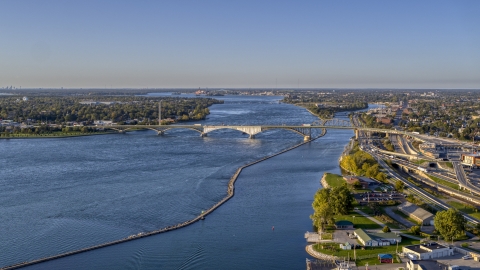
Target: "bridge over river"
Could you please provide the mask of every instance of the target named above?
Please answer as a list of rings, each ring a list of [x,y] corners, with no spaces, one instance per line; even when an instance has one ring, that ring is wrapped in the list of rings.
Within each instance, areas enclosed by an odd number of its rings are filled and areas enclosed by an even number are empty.
[[[148,129],[156,131],[158,135],[162,135],[169,130],[180,129],[188,129],[198,132],[203,138],[209,133],[216,130],[227,129],[236,130],[249,135],[249,138],[253,139],[258,134],[264,131],[278,129],[288,130],[303,136],[305,141],[310,140],[312,129],[354,129],[357,139],[359,135],[359,131],[374,133],[399,134],[414,137],[421,141],[425,140],[414,133],[390,129],[382,129],[353,126],[350,121],[335,119],[331,120],[325,120],[320,123],[293,125],[202,125],[198,124],[190,125],[116,125],[94,126],[87,126],[91,128],[99,128],[115,130],[121,133],[131,130]]]

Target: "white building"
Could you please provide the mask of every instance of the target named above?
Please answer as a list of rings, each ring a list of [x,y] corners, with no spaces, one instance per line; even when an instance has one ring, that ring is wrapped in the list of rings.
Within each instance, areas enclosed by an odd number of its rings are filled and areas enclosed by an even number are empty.
[[[402,248],[402,252],[411,260],[429,260],[442,257],[449,256],[453,255],[453,248],[452,248],[435,243],[424,243],[424,244],[405,246]]]
[[[113,125],[113,121],[109,120],[96,120],[95,119],[94,124],[97,126],[112,125]]]

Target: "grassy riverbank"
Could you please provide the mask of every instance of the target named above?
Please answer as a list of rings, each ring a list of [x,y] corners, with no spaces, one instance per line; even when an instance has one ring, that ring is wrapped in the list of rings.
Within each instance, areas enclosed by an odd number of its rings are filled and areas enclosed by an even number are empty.
[[[397,249],[397,245],[391,245],[389,246],[367,247],[356,249],[355,251],[357,258],[357,266],[362,266],[367,263],[371,266],[380,263],[377,257],[378,254],[396,254]],[[330,243],[326,244],[315,244],[313,247],[315,251],[329,255],[348,258],[349,256],[352,261],[355,254],[353,250],[344,250],[340,249],[338,244],[334,243]],[[403,237],[401,242],[398,246],[398,251],[401,252],[403,246],[418,244],[421,241]]]
[[[325,180],[329,186],[330,187],[339,187],[346,183],[346,182],[341,175],[334,174],[330,173],[325,173]]]

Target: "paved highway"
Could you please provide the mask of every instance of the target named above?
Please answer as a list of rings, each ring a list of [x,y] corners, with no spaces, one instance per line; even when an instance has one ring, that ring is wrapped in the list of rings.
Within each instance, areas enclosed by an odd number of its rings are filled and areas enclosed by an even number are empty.
[[[427,202],[433,204],[436,208],[444,210],[451,208],[451,207],[442,201],[433,196],[412,184],[404,178],[394,170],[389,167],[383,160],[382,158],[374,154],[373,154],[379,164],[386,169],[389,174],[395,178],[405,183],[405,186],[407,186],[410,192],[415,194]],[[480,223],[480,221],[467,215],[464,215],[467,221],[477,224]]]
[[[480,188],[472,184],[468,179],[463,168],[462,164],[458,161],[453,161],[452,163],[454,168],[457,179],[462,186],[478,194],[480,194]]]

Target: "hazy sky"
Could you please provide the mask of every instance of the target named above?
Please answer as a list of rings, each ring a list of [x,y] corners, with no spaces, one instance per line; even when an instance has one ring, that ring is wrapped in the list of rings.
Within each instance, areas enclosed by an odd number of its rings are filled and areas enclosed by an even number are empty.
[[[0,0],[0,87],[12,85],[19,87],[157,87],[161,88],[176,87],[273,87],[400,88],[480,88],[480,1],[357,1],[301,1],[221,0],[217,1],[197,0],[108,1],[64,0]]]

